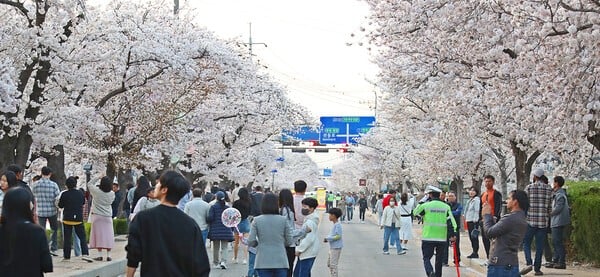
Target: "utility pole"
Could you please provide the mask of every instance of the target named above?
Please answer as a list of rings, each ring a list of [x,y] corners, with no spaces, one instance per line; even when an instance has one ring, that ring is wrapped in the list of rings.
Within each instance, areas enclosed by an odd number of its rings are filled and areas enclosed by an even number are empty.
[[[250,60],[252,60],[253,53],[252,49],[254,44],[261,45],[265,45],[263,46],[267,47],[267,44],[266,43],[258,42],[253,42],[252,40],[251,29],[252,31],[251,25],[251,21],[249,24],[249,39],[248,43],[243,43],[249,47],[249,50]],[[174,0],[176,1],[178,0]]]

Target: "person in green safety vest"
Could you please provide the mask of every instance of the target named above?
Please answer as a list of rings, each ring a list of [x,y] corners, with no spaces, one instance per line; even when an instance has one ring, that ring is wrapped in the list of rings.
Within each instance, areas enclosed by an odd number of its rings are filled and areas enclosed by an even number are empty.
[[[452,213],[449,205],[439,199],[442,190],[436,187],[429,185],[425,191],[427,199],[415,208],[414,213],[423,217],[422,246],[423,261],[425,270],[428,277],[438,277],[442,276],[442,257],[444,250],[448,248],[447,239],[449,236],[451,242],[455,241],[456,235],[457,225]],[[433,256],[435,252],[436,257],[435,262],[435,271],[432,266],[430,260]]]
[[[326,204],[327,210],[328,212],[332,207],[333,209],[333,204],[335,200],[335,195],[332,191],[328,191],[330,192],[327,192]]]

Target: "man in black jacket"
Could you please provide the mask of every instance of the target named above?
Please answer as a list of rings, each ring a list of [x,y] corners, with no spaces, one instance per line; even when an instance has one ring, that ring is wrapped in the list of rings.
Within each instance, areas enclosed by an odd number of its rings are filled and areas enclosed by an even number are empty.
[[[201,229],[193,219],[177,208],[178,200],[190,191],[190,184],[183,175],[174,171],[167,171],[161,175],[154,191],[155,196],[162,203],[157,207],[139,212],[130,224],[128,242],[126,247],[127,255],[127,277],[133,277],[138,266],[141,261],[141,276],[149,277],[156,276],[183,276],[208,277],[210,272],[210,265],[203,240]]]

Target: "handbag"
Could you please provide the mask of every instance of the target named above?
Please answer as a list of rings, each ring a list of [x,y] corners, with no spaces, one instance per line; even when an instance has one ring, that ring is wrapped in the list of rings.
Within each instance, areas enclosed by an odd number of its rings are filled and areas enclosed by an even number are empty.
[[[477,239],[480,233],[480,231],[478,227],[475,228],[471,231],[470,236],[475,239]]]

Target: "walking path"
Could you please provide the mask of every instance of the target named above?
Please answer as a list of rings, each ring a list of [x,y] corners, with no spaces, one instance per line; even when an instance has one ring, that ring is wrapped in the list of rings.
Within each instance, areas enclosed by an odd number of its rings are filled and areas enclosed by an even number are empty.
[[[398,256],[393,254],[387,255],[382,254],[382,241],[383,231],[376,226],[376,216],[367,211],[367,221],[363,224],[358,222],[358,217],[354,217],[353,223],[343,224],[344,247],[341,256],[339,266],[339,276],[386,276],[396,275],[401,272],[403,276],[425,276],[420,248],[420,241],[421,225],[414,224],[415,240],[409,241],[407,254]],[[107,277],[124,276],[126,253],[124,249],[127,241],[123,235],[116,238],[115,248],[112,252],[113,262],[98,262],[88,263],[73,256],[70,262],[61,262],[62,257],[53,257],[54,272],[46,275],[52,277],[74,276]],[[468,259],[464,256],[471,254],[470,244],[466,232],[461,233],[461,251],[463,255],[460,270],[461,276],[486,276],[485,259]],[[568,265],[566,270],[551,269],[541,268],[545,276],[571,275],[587,277],[600,276],[600,269],[588,267]],[[312,276],[330,276],[326,265],[328,254],[328,244],[322,243],[312,271]],[[246,276],[247,265],[241,264],[241,258],[239,264],[229,263],[227,270],[217,269],[211,269],[210,277]],[[333,226],[325,214],[322,218],[319,230],[319,238],[325,237]],[[443,276],[457,276],[456,267],[443,267]],[[519,259],[521,263],[520,269],[524,267],[524,260],[523,253],[521,250]],[[479,255],[485,257],[483,245],[481,244]],[[212,249],[208,248],[208,256],[212,261]],[[90,250],[91,257],[95,257],[97,250]],[[60,249],[57,253],[63,253]],[[527,276],[533,276],[532,272]],[[395,253],[392,248],[391,253]],[[230,258],[234,255],[230,253]]]

